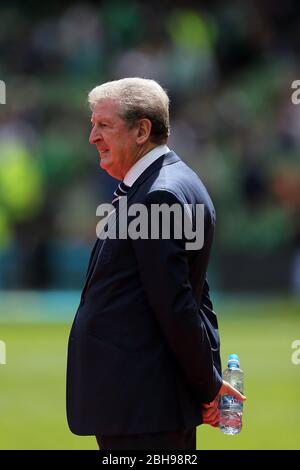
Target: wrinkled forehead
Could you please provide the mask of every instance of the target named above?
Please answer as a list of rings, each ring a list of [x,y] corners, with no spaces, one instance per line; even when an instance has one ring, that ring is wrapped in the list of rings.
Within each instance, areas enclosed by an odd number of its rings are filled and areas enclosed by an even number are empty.
[[[110,99],[102,99],[95,103],[94,107],[93,107],[91,119],[93,120],[106,119],[115,119],[120,118],[121,113],[120,112],[120,105],[118,101]]]

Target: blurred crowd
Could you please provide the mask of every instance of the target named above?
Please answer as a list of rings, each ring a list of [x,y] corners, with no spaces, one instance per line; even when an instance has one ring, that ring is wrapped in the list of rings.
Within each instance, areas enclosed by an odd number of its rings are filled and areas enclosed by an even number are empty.
[[[0,79],[6,83],[6,105],[0,104],[0,287],[8,288],[80,287],[90,248],[95,238],[96,208],[102,201],[109,201],[117,182],[99,169],[97,152],[87,143],[90,130],[90,112],[87,105],[87,92],[100,82],[130,76],[140,76],[157,80],[168,90],[171,101],[171,135],[169,144],[201,177],[211,194],[217,211],[217,226],[214,271],[222,277],[222,262],[228,264],[226,272],[233,277],[241,275],[230,271],[230,259],[251,260],[270,260],[270,275],[280,268],[291,288],[300,293],[300,107],[291,103],[292,82],[300,78],[299,57],[300,4],[293,0],[229,1],[171,1],[106,0],[97,2],[38,4],[29,2],[3,1],[0,5]]]

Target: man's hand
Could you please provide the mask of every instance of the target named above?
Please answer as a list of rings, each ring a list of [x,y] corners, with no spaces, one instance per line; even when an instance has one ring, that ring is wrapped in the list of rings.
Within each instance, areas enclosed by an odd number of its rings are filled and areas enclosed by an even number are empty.
[[[217,396],[211,403],[202,405],[202,409],[203,423],[208,424],[214,427],[218,427],[219,423],[219,410],[218,408],[220,399],[222,395],[229,395],[235,397],[237,400],[244,401],[246,400],[246,397],[224,380],[222,385]]]

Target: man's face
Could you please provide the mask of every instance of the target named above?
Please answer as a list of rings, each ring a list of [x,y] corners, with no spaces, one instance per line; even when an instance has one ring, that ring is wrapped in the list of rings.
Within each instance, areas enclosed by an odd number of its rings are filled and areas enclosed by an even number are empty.
[[[92,125],[92,129],[89,140],[90,143],[96,145],[98,151],[100,156],[100,165],[107,173],[116,178],[122,180],[129,169],[135,163],[138,150],[138,146],[136,140],[138,130],[134,127],[130,130],[124,121],[120,116],[118,103],[110,99],[105,99],[97,103],[94,108],[91,119]]]

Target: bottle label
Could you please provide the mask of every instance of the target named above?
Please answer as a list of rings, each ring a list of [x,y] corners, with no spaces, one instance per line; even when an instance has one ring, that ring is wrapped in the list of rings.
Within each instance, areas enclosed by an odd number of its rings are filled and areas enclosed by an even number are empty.
[[[220,409],[229,408],[237,407],[240,409],[244,408],[243,407],[243,402],[238,400],[232,396],[228,395],[224,395],[221,397],[220,404]]]

